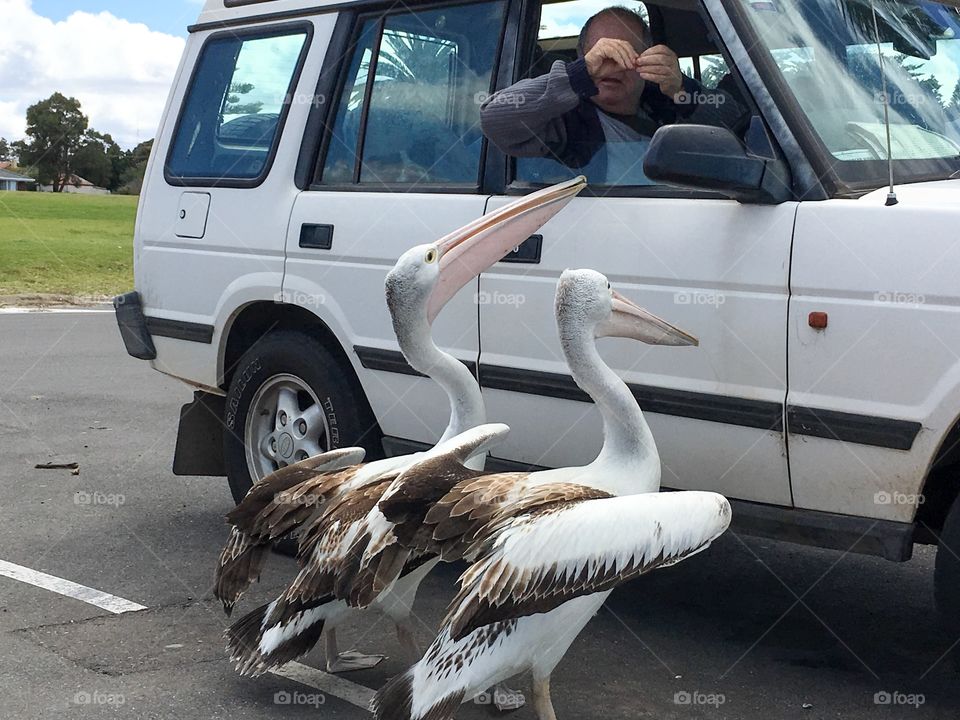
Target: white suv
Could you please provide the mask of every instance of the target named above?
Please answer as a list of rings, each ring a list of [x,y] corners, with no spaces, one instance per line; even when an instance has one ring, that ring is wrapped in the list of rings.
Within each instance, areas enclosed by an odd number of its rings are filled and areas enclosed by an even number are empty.
[[[960,602],[960,449],[960,251],[957,241],[960,157],[960,12],[952,2],[878,3],[876,25],[868,2],[652,1],[633,4],[648,20],[654,40],[675,49],[685,72],[708,87],[722,87],[745,108],[744,120],[735,129],[669,124],[636,151],[644,179],[628,186],[599,178],[538,234],[453,300],[435,324],[436,340],[478,373],[491,419],[513,428],[492,466],[556,466],[588,462],[600,446],[600,418],[569,377],[555,335],[552,300],[556,279],[566,267],[594,267],[648,308],[700,337],[700,349],[686,353],[646,351],[633,342],[606,341],[601,351],[635,391],[659,440],[666,487],[716,490],[735,500],[735,522],[743,532],[906,561],[915,541],[954,546],[938,554],[937,589],[943,603]],[[323,3],[319,0],[209,0],[191,34],[148,167],[136,229],[136,291],[117,299],[118,318],[129,352],[197,389],[195,400],[183,409],[175,472],[228,476],[235,498],[271,470],[327,448],[361,443],[374,456],[433,444],[446,422],[447,405],[440,388],[411,371],[398,351],[383,298],[383,278],[398,256],[412,245],[432,240],[523,193],[581,171],[544,158],[514,161],[483,138],[478,109],[490,93],[575,56],[576,30],[597,5],[590,0],[541,3],[506,0]],[[896,204],[886,188],[892,172]]]

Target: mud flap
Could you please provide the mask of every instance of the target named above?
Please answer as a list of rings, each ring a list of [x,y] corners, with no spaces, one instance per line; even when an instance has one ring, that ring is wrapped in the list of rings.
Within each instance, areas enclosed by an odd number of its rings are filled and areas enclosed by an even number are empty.
[[[173,468],[174,474],[180,476],[227,476],[223,456],[223,442],[225,401],[224,397],[196,390],[193,402],[182,406],[181,411]]]

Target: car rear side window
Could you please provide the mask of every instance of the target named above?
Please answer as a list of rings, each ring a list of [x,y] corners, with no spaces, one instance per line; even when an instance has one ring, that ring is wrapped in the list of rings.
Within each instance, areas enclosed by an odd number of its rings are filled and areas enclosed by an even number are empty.
[[[494,1],[402,12],[369,19],[361,24],[339,102],[322,176],[323,184],[359,183],[365,185],[478,184],[483,140],[479,124],[479,105],[489,92],[503,29],[505,2]]]
[[[296,85],[308,43],[309,32],[304,26],[288,27],[284,30],[276,29],[255,34],[226,34],[210,38],[201,52],[182,109],[165,168],[167,179],[174,184],[244,186],[256,184],[267,174]]]

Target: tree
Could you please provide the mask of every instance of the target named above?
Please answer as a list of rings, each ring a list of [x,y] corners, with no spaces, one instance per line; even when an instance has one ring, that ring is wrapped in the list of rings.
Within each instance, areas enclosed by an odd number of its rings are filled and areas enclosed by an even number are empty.
[[[259,102],[241,103],[241,96],[249,94],[255,87],[252,83],[235,83],[231,84],[223,111],[223,116],[232,115],[242,115],[257,114],[263,109],[263,102]]]
[[[114,191],[121,185],[123,175],[129,164],[129,153],[124,152],[109,134],[102,134],[91,128],[86,134],[74,157],[74,172],[95,184]]]
[[[74,98],[68,98],[58,92],[47,99],[30,106],[27,111],[27,135],[29,142],[20,141],[17,145],[21,164],[36,168],[38,180],[42,185],[51,185],[54,192],[61,192],[73,173],[74,159],[84,140],[89,122],[87,117],[83,115],[79,101]]]
[[[147,165],[154,141],[150,140],[139,144],[133,151],[127,153],[127,167],[121,179],[121,183],[118,192],[125,194],[138,195],[141,191]]]
[[[14,153],[14,149],[11,143],[10,143],[4,138],[0,137],[0,162],[6,162],[15,160]]]
[[[950,110],[953,115],[960,115],[960,80],[958,80],[950,97],[946,107]]]

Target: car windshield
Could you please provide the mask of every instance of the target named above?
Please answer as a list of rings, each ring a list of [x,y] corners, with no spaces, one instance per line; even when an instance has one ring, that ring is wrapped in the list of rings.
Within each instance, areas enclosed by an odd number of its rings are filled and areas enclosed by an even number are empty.
[[[739,0],[775,63],[784,81],[829,155],[829,164],[844,184],[881,186],[886,178],[887,150],[885,104],[889,112],[891,151],[896,179],[901,182],[916,178],[949,177],[960,168],[960,12],[956,3],[901,0],[805,0],[802,4],[780,0]]]

